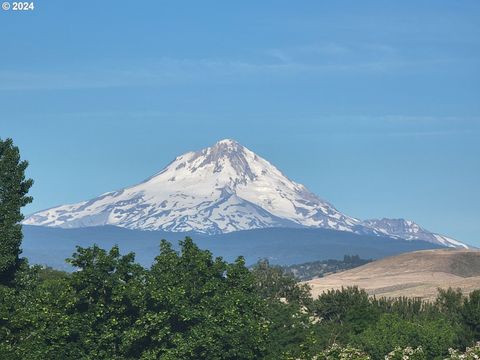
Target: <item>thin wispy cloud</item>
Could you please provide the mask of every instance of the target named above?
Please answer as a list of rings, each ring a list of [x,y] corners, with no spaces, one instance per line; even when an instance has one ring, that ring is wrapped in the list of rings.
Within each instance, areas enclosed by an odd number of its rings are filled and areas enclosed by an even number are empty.
[[[271,49],[264,52],[267,58],[262,61],[237,59],[197,58],[164,58],[133,64],[118,65],[114,69],[108,63],[98,64],[93,68],[78,69],[51,71],[34,71],[4,70],[0,71],[0,91],[31,90],[57,90],[152,86],[200,82],[204,83],[228,81],[228,82],[243,81],[251,76],[257,79],[263,76],[278,77],[277,78],[301,75],[321,76],[326,75],[330,76],[341,73],[381,73],[400,70],[404,68],[416,68],[463,60],[461,59],[429,58],[425,59],[407,59],[396,56],[351,56],[355,49],[331,43],[318,46],[314,45],[288,49]],[[391,54],[397,53],[395,49],[386,45],[371,44],[362,48],[371,48],[369,51]]]
[[[300,53],[307,54],[334,55],[345,55],[351,53],[352,49],[342,44],[334,43],[325,43],[323,44],[316,44],[300,46],[295,49]]]

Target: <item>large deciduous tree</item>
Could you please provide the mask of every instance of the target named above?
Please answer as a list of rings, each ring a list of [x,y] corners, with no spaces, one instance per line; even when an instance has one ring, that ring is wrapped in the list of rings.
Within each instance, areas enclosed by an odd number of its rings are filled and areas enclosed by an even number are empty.
[[[15,274],[21,263],[20,255],[21,251],[20,247],[22,239],[22,231],[20,222],[24,219],[20,209],[32,201],[32,197],[26,195],[34,181],[30,179],[26,179],[25,174],[25,170],[28,166],[28,162],[20,159],[20,153],[18,147],[14,146],[12,139],[0,140],[0,284],[7,285],[11,284]]]

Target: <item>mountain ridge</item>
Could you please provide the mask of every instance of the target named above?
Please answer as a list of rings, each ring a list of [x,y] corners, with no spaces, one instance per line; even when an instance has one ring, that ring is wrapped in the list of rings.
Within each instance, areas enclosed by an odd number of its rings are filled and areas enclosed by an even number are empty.
[[[365,222],[340,212],[330,203],[322,199],[302,185],[291,180],[268,161],[231,139],[223,139],[212,146],[201,150],[188,152],[177,157],[159,172],[138,184],[115,191],[106,193],[87,201],[55,207],[32,214],[24,220],[23,224],[69,228],[109,225],[141,230],[161,230],[175,232],[193,231],[208,234],[217,234],[244,230],[275,227],[308,227],[329,229],[363,234],[384,235],[402,238],[399,234],[387,231],[390,227],[382,223],[375,224],[370,220]],[[423,240],[451,247],[466,247],[461,242],[422,230],[413,240]]]

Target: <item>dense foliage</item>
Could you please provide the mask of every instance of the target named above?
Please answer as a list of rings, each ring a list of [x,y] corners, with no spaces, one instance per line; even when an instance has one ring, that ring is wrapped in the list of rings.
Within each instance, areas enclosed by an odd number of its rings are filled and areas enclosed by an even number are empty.
[[[176,253],[168,242],[162,240],[160,252],[151,268],[146,269],[135,263],[133,254],[121,255],[117,246],[108,251],[97,247],[79,248],[69,261],[78,270],[70,274],[46,268],[26,267],[17,271],[16,287],[0,286],[0,353],[3,359],[233,359],[371,359],[428,359],[461,358],[458,352],[470,346],[469,352],[478,351],[473,346],[479,339],[480,289],[466,296],[451,289],[439,292],[436,303],[426,303],[416,299],[401,298],[391,300],[370,298],[367,293],[357,288],[347,288],[328,292],[313,300],[305,285],[299,285],[291,274],[285,274],[281,268],[261,262],[251,270],[246,268],[242,258],[233,263],[228,263],[197,247],[190,238],[181,241],[180,251]]]
[[[343,260],[330,259],[326,260],[321,260],[286,266],[283,267],[285,273],[294,275],[295,278],[301,281],[304,281],[334,273],[351,269],[368,263],[372,261],[371,259],[363,259],[356,255],[344,255]]]
[[[32,182],[24,178],[26,163],[20,161],[17,148],[9,140],[1,143],[0,174],[0,354],[1,360],[32,359],[155,359],[177,360],[188,359],[304,359],[478,359],[480,355],[480,324],[480,289],[465,296],[458,290],[440,290],[436,302],[428,303],[415,299],[375,299],[356,287],[326,292],[317,299],[312,299],[307,285],[300,285],[292,274],[263,260],[249,270],[241,257],[231,264],[213,256],[209,251],[199,249],[189,237],[180,242],[180,252],[175,251],[170,243],[161,241],[159,254],[148,270],[137,264],[133,253],[122,255],[117,246],[107,251],[99,247],[79,248],[68,261],[77,269],[74,273],[66,273],[49,268],[31,267],[20,256],[20,208],[30,200],[26,194]]]
[[[256,293],[253,275],[245,266],[241,258],[232,264],[213,258],[209,252],[198,249],[188,237],[181,244],[180,254],[172,250],[171,245],[164,241],[161,245],[161,252],[150,269],[145,269],[135,263],[133,254],[121,255],[116,246],[108,252],[96,246],[89,248],[79,248],[69,261],[79,270],[67,276],[46,276],[34,268],[28,270],[20,291],[2,291],[2,326],[0,351],[6,358],[19,359],[73,359],[84,358],[107,359],[118,358],[133,359],[256,359],[263,354],[268,327],[264,313],[264,303]]]
[[[0,237],[1,241],[0,254],[0,284],[7,285],[11,285],[14,280],[15,272],[21,267],[22,262],[19,256],[21,252],[20,248],[22,237],[21,225],[19,223],[23,218],[21,208],[32,201],[32,197],[26,196],[34,181],[25,178],[25,170],[28,166],[28,162],[20,160],[20,153],[18,147],[14,146],[12,139],[0,140]]]

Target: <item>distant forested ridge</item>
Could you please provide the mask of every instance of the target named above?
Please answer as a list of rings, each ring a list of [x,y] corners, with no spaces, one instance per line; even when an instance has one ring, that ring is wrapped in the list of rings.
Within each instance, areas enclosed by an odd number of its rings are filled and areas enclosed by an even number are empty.
[[[356,255],[344,255],[343,260],[329,259],[303,263],[283,267],[285,273],[294,275],[293,276],[300,281],[304,281],[334,273],[351,269],[368,263],[372,261],[372,259],[363,259]]]

